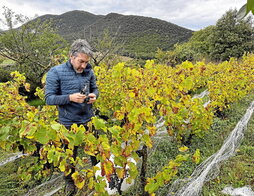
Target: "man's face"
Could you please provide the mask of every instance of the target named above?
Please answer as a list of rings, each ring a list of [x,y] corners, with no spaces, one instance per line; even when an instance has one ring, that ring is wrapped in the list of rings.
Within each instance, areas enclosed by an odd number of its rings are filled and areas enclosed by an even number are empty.
[[[73,66],[74,70],[78,73],[82,73],[83,71],[86,67],[90,59],[90,57],[86,54],[82,53],[78,53],[77,56],[72,56],[70,57],[71,61],[71,63]]]

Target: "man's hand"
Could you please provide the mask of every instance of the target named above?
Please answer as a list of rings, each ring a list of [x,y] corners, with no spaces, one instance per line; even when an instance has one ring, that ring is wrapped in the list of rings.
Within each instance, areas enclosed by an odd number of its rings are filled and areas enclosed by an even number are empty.
[[[95,102],[96,100],[96,95],[94,93],[90,93],[88,96],[90,97],[89,102],[86,104],[91,104]]]
[[[86,96],[82,94],[78,93],[76,93],[69,95],[69,97],[70,101],[78,103],[83,103],[85,98],[86,98]]]

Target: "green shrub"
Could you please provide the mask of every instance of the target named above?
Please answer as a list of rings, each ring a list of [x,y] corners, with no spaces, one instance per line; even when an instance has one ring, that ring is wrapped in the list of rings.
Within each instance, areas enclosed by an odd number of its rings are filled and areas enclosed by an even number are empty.
[[[15,71],[15,67],[10,65],[8,66],[4,66],[0,67],[0,82],[6,82],[10,80],[11,78],[10,73],[14,71]]]

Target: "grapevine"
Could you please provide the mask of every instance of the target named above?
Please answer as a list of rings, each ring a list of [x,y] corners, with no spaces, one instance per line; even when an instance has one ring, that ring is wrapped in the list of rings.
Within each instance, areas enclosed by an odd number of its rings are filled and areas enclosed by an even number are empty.
[[[100,97],[94,106],[98,112],[98,116],[107,116],[107,121],[95,116],[87,127],[74,125],[68,130],[57,122],[57,111],[55,107],[49,106],[33,107],[26,102],[25,97],[20,95],[18,90],[22,85],[29,91],[29,86],[25,81],[24,75],[17,72],[11,73],[15,80],[0,84],[0,119],[1,123],[0,142],[0,147],[8,151],[16,151],[21,149],[25,153],[32,155],[38,154],[38,161],[29,169],[21,168],[24,173],[23,178],[27,180],[46,176],[52,173],[51,169],[69,175],[72,167],[76,168],[72,177],[78,189],[88,188],[100,195],[108,195],[105,190],[106,182],[104,178],[100,177],[95,178],[95,174],[99,167],[91,167],[87,157],[78,156],[73,158],[73,152],[76,147],[80,148],[88,155],[96,156],[101,165],[101,176],[105,177],[108,181],[112,181],[112,175],[120,179],[127,178],[127,182],[132,182],[140,173],[137,165],[130,161],[133,157],[137,163],[141,160],[137,153],[143,147],[153,148],[152,138],[156,133],[156,123],[159,118],[164,118],[168,133],[174,140],[176,146],[189,146],[193,137],[203,137],[212,124],[214,113],[218,110],[222,111],[229,107],[231,103],[235,102],[241,99],[253,89],[253,67],[254,55],[246,55],[240,62],[233,59],[218,64],[199,62],[195,64],[186,61],[174,68],[163,65],[155,64],[153,60],[148,61],[144,67],[127,67],[123,62],[109,68],[106,66],[94,67],[100,92]],[[144,181],[144,193],[149,194],[155,193],[158,188],[169,182],[177,173],[177,169],[185,161],[190,161],[190,154],[178,155],[155,176]],[[209,91],[210,104],[204,108],[202,98],[192,98],[192,93],[202,88]],[[200,154],[198,150],[191,158],[197,163],[200,158]],[[98,138],[94,136],[92,129],[93,125],[100,133]],[[43,89],[37,88],[37,95],[43,99]],[[53,168],[46,167],[49,163]]]

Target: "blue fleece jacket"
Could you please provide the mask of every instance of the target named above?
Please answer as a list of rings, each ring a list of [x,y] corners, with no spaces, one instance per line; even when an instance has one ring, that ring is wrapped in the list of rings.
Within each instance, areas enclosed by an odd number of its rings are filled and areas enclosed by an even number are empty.
[[[85,70],[81,73],[78,73],[77,74],[69,60],[65,63],[51,68],[47,74],[46,81],[45,96],[46,104],[51,105],[57,105],[59,113],[59,122],[65,126],[69,126],[75,123],[80,124],[84,124],[89,121],[94,114],[92,110],[92,104],[71,102],[68,95],[75,93],[80,92],[86,83],[89,88],[89,93],[95,93],[97,98],[99,94],[97,85],[96,84],[96,79],[94,73],[90,64],[88,64]]]

